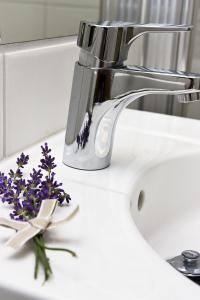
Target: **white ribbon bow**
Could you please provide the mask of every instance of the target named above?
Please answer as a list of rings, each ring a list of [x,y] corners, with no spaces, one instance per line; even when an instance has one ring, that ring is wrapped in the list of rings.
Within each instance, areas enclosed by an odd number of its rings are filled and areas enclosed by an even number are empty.
[[[0,226],[8,227],[17,230],[17,233],[7,241],[6,245],[15,249],[17,249],[21,247],[27,242],[39,233],[45,231],[45,230],[54,228],[67,222],[75,216],[79,210],[79,205],[65,218],[57,221],[52,221],[52,215],[57,204],[57,200],[51,199],[43,200],[37,217],[25,222],[21,221],[10,220],[2,217],[0,217]]]

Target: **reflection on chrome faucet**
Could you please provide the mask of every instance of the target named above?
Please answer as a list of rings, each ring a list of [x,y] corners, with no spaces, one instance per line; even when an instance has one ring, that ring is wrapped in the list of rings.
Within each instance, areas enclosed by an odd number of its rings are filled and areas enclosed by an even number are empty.
[[[88,141],[89,136],[90,132],[90,129],[92,117],[91,113],[86,113],[86,119],[84,123],[83,124],[83,128],[80,133],[80,135],[79,133],[77,137],[77,141],[78,149],[80,149],[78,148],[84,149]]]
[[[183,25],[134,24],[119,22],[104,22],[97,24],[86,22],[81,22],[78,39],[78,45],[81,49],[79,59],[75,66],[73,83],[68,118],[65,141],[64,156],[64,163],[71,167],[87,170],[96,170],[105,168],[109,166],[111,158],[115,126],[121,111],[129,104],[137,99],[149,94],[156,95],[176,95],[179,101],[186,103],[192,102],[200,99],[200,74],[151,69],[135,66],[125,66],[123,62],[127,59],[128,51],[132,42],[141,35],[151,32],[178,32],[191,30],[191,26]]]

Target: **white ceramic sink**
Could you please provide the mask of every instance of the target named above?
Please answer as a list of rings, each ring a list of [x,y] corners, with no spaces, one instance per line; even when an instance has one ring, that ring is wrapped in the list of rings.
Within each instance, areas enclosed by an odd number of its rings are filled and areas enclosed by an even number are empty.
[[[124,110],[117,125],[111,166],[104,170],[92,172],[72,169],[62,165],[62,156],[64,140],[64,131],[46,140],[56,156],[58,180],[63,182],[65,188],[70,194],[74,203],[80,203],[80,213],[69,223],[45,235],[48,245],[67,246],[78,253],[78,258],[74,259],[64,253],[48,253],[54,273],[53,278],[43,286],[43,276],[36,282],[33,278],[34,257],[29,245],[15,254],[3,246],[5,242],[13,233],[11,229],[0,228],[0,264],[1,268],[0,285],[0,299],[6,300],[15,299],[33,299],[106,300],[153,300],[200,299],[200,287],[184,277],[166,263],[165,259],[178,254],[185,249],[192,248],[200,251],[200,220],[200,188],[199,184],[200,148],[200,122],[198,121],[128,110]],[[23,151],[29,154],[33,166],[38,164],[41,143]],[[15,165],[16,155],[0,162],[0,170],[6,172]],[[1,213],[7,216],[8,210],[1,204]],[[139,196],[142,190],[145,197]]]
[[[158,254],[165,259],[178,255],[185,249],[194,249],[200,252],[200,241],[199,237],[200,225],[200,154],[196,153],[182,156],[178,158],[170,160],[156,166],[147,172],[142,177],[138,183],[133,195],[132,202],[132,210],[133,219],[137,227],[143,236]],[[138,191],[141,191],[140,197],[138,203]]]

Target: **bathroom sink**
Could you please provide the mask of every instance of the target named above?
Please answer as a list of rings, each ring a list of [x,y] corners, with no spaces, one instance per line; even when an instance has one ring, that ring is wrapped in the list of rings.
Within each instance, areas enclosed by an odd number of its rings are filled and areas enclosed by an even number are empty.
[[[200,153],[195,153],[181,156],[175,159],[171,159],[156,166],[147,172],[141,177],[133,194],[131,212],[135,223],[144,238],[151,246],[162,258],[167,259],[179,255],[184,249],[192,249],[200,251],[200,239],[199,235],[200,227],[200,186],[199,182],[200,174]]]
[[[200,299],[200,287],[180,274],[167,263],[166,259],[178,255],[181,251],[189,248],[200,251],[200,238],[198,234],[200,225],[200,187],[199,183],[200,173],[200,121],[136,111],[125,109],[120,116],[116,130],[112,159],[110,167],[99,171],[82,171],[64,166],[62,162],[64,138],[64,132],[46,139],[56,158],[58,180],[62,181],[66,190],[71,194],[73,204],[80,203],[80,212],[72,221],[65,225],[55,229],[45,237],[48,245],[67,246],[77,252],[79,258],[75,259],[63,253],[48,253],[54,274],[53,278],[44,285],[42,275],[36,282],[33,278],[34,257],[30,245],[15,253],[3,245],[13,233],[11,229],[0,228],[0,263],[1,267],[0,286],[0,299],[7,300],[37,299],[102,300],[153,300]],[[33,166],[37,165],[40,154],[40,146],[43,142],[22,151],[29,154]],[[17,154],[0,162],[0,170],[6,172],[15,165]],[[8,209],[1,204],[1,214],[8,215]]]

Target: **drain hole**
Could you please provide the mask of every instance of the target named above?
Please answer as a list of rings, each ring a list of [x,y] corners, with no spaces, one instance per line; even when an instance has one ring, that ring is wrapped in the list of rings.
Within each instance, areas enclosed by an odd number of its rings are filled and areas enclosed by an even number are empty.
[[[138,210],[140,211],[142,208],[144,204],[144,192],[142,191],[140,191],[138,199]]]

